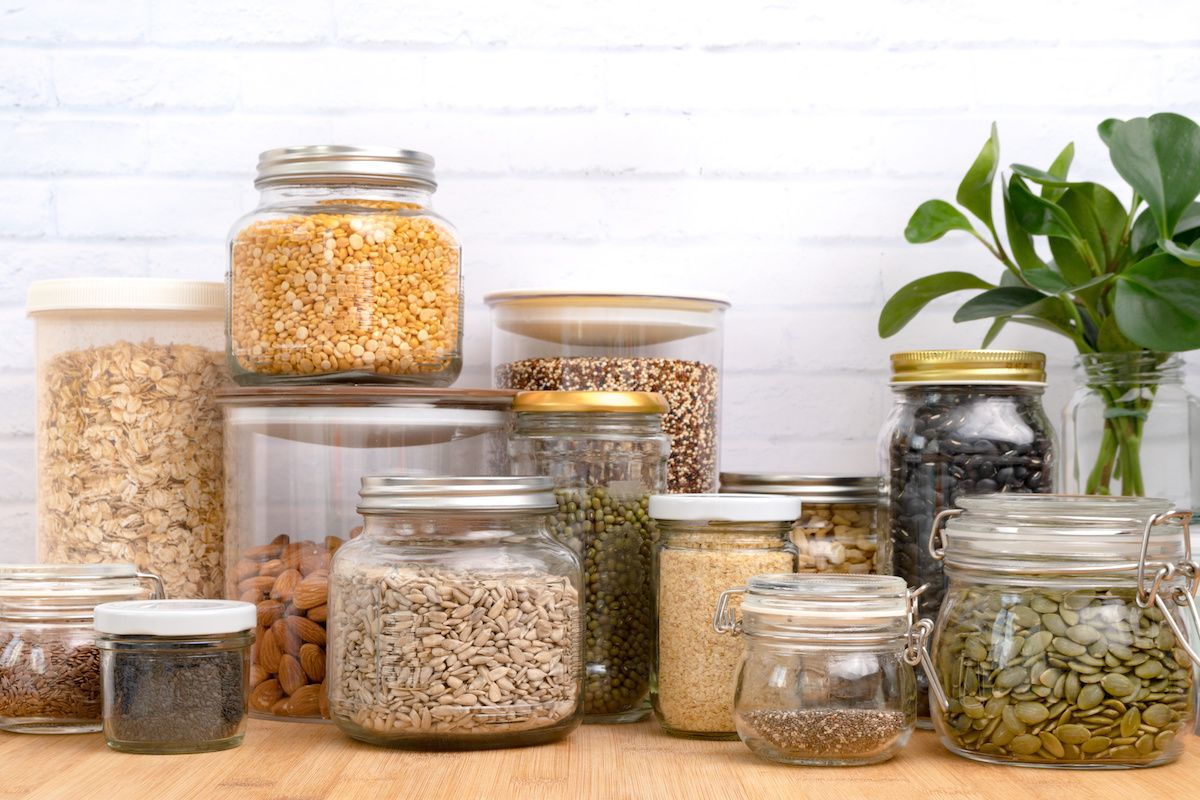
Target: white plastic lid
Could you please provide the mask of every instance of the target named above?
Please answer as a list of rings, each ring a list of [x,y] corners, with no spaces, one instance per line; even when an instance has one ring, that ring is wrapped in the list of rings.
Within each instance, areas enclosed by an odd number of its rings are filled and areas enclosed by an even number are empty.
[[[170,637],[235,633],[254,629],[257,619],[255,604],[229,600],[169,600],[126,601],[97,605],[94,614],[94,629],[100,633],[123,635],[141,635]]]
[[[140,310],[203,311],[222,312],[225,306],[225,285],[220,282],[193,281],[153,278],[71,278],[33,282],[28,289],[26,314],[53,311],[76,310]]]
[[[649,501],[649,514],[652,518],[662,520],[693,521],[765,522],[792,522],[800,517],[802,505],[800,497],[748,494],[671,494],[652,496]]]

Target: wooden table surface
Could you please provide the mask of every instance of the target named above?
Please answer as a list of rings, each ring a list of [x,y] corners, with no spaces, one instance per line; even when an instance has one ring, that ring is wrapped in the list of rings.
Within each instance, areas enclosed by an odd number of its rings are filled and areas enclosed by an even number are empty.
[[[0,798],[152,800],[228,798],[232,800],[334,798],[419,798],[423,800],[539,800],[546,798],[642,798],[790,800],[805,798],[840,800],[979,798],[1074,800],[1079,799],[1194,797],[1200,776],[1200,742],[1191,743],[1178,763],[1152,769],[1100,771],[1051,770],[981,765],[944,752],[932,734],[919,731],[901,754],[885,764],[853,768],[788,767],[757,759],[739,742],[701,742],[677,739],[661,733],[654,722],[620,726],[583,726],[558,745],[471,753],[414,753],[373,747],[346,739],[332,725],[251,721],[244,745],[221,753],[175,756],[128,755],[107,750],[100,734],[65,736],[0,733]]]

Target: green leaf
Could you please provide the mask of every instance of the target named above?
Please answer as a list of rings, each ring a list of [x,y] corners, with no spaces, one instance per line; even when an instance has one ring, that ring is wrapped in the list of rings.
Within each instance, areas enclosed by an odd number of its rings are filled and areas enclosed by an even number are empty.
[[[878,330],[881,337],[888,338],[898,332],[910,321],[931,301],[944,295],[963,290],[992,288],[991,284],[970,273],[953,271],[938,273],[916,279],[898,290],[887,302],[881,312],[878,323]]]
[[[1036,252],[1031,236],[1021,228],[1016,219],[1015,213],[1012,208],[1009,184],[1004,184],[1002,195],[1006,234],[1013,257],[1018,266],[1023,270],[1042,268],[1047,267],[1045,263]]]
[[[1117,171],[1146,201],[1156,221],[1160,239],[1170,239],[1184,212],[1200,193],[1200,125],[1181,115],[1161,112],[1148,118],[1136,118],[1113,126],[1108,143],[1112,162]]]
[[[988,290],[972,298],[962,305],[954,315],[954,322],[962,322],[998,316],[1011,316],[1044,299],[1046,295],[1034,289],[1022,287],[1001,287]]]
[[[1059,273],[1047,268],[1024,270],[1024,276],[1030,285],[1046,294],[1057,295],[1070,290],[1071,286]]]
[[[1200,348],[1200,271],[1181,262],[1171,255],[1157,254],[1139,262],[1118,275],[1114,295],[1114,312],[1120,331],[1131,340],[1145,348],[1165,352],[1176,352]]]
[[[1091,279],[1094,275],[1089,265],[1084,261],[1074,243],[1070,240],[1058,238],[1052,238],[1048,240],[1053,259],[1053,264],[1057,269],[1071,285],[1078,285]]]
[[[989,229],[993,229],[992,201],[992,188],[996,172],[999,153],[999,145],[997,127],[993,122],[990,136],[960,184],[956,194],[956,199],[959,204],[970,211],[986,225]]]
[[[1018,164],[1012,164],[1011,168],[1015,174],[1031,182],[1048,187],[1067,187],[1071,185],[1070,181],[1066,180],[1065,176],[1059,175],[1030,166]]]
[[[1169,240],[1165,240],[1158,243],[1164,252],[1174,256],[1181,261],[1190,266],[1200,266],[1200,241],[1194,242],[1188,247],[1181,247],[1174,242]]]
[[[1073,143],[1068,143],[1052,163],[1048,171],[1049,175],[1062,179],[1066,178],[1073,160],[1075,151]],[[1064,192],[1060,187],[1043,186],[1041,193],[1043,198],[1054,201]]]
[[[1104,319],[1100,326],[1097,341],[1097,349],[1101,352],[1125,352],[1142,350],[1140,346],[1129,340],[1119,329],[1115,317],[1110,315]]]
[[[1106,146],[1110,144],[1112,136],[1112,132],[1122,121],[1114,118],[1110,118],[1105,120],[1098,125],[1098,134]]]
[[[1079,234],[1067,213],[1057,205],[1033,194],[1023,180],[1014,176],[1009,182],[1009,197],[1016,220],[1022,229],[1030,234],[1080,240]]]
[[[1147,209],[1140,214],[1132,227],[1130,244],[1131,252],[1140,255],[1148,255],[1145,251],[1155,246],[1159,239],[1152,213]],[[1200,231],[1200,203],[1192,203],[1184,212],[1176,226],[1172,238],[1180,238],[1187,234]]]
[[[937,199],[924,202],[912,215],[905,230],[905,237],[909,243],[927,243],[938,239],[953,230],[973,231],[971,224],[964,215],[948,202]]]
[[[986,349],[993,343],[1010,319],[1009,317],[997,317],[990,326],[982,342],[981,347]]]

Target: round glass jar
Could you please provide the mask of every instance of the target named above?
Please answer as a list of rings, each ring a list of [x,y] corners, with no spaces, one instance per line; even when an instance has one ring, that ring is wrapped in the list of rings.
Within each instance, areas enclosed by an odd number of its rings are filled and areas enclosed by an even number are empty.
[[[524,392],[514,402],[515,424],[509,447],[514,475],[548,475],[554,482],[558,507],[554,522],[554,537],[572,549],[581,560],[583,571],[583,656],[585,664],[584,722],[633,722],[646,716],[653,646],[654,609],[651,582],[651,546],[657,536],[648,512],[649,496],[666,491],[666,469],[669,440],[662,430],[662,417],[668,406],[660,394],[632,392]]]
[[[577,727],[582,717],[581,574],[577,556],[551,537],[550,519],[557,507],[549,478],[434,478],[364,477],[362,488],[363,535],[343,545],[334,556],[330,577],[328,702],[333,722],[350,737],[373,744],[412,749],[464,750],[541,744],[559,740]]]
[[[98,603],[162,596],[162,583],[156,576],[139,573],[133,564],[44,565],[0,564],[0,730],[30,733],[83,733],[101,730],[101,696],[100,657],[93,629],[93,612]],[[142,581],[151,581],[154,589],[148,590]]]
[[[492,311],[492,366],[496,387],[526,391],[601,391],[661,393],[670,405],[662,424],[672,441],[668,469],[668,491],[682,493],[715,492],[718,487],[720,403],[725,313],[730,304],[724,298],[623,293],[529,290],[513,290],[489,294],[483,299]]]
[[[218,751],[238,746],[243,742],[248,706],[250,655],[256,611],[250,603],[215,600],[153,600],[107,603],[96,608],[94,625],[101,654],[103,685],[103,729],[108,747],[121,752],[152,754],[177,754]]]
[[[713,611],[724,589],[745,583],[755,574],[795,572],[797,552],[788,535],[802,508],[799,498],[758,495],[712,494],[707,495],[656,495],[650,499],[650,515],[658,526],[659,538],[654,550],[653,569],[656,612],[656,646],[651,688],[652,705],[662,729],[669,734],[690,738],[732,740],[737,738],[733,709],[736,674],[741,655],[738,642],[713,630]]]
[[[792,539],[798,548],[799,573],[890,574],[892,567],[889,537],[878,537],[879,476],[826,476],[758,473],[721,473],[721,492],[783,494],[802,498],[802,512],[792,532]]]
[[[255,185],[261,192],[258,208],[235,223],[229,237],[228,354],[234,380],[243,385],[289,382],[384,382],[447,387],[460,373],[462,344],[462,287],[460,242],[452,226],[432,210],[431,200],[436,187],[433,158],[423,153],[399,149],[344,146],[307,146],[268,150],[260,155]]]
[[[783,763],[822,766],[864,765],[890,759],[907,742],[916,721],[916,687],[913,669],[919,655],[912,645],[914,597],[902,578],[886,576],[828,576],[779,574],[753,576],[745,586],[726,590],[719,599],[713,625],[717,632],[742,634],[744,649],[738,673],[734,712],[739,737],[758,756]],[[742,594],[740,622],[730,608],[731,599]]]
[[[38,561],[50,564],[133,563],[141,570],[161,576],[170,597],[219,598],[223,588],[223,493],[221,416],[214,395],[229,380],[222,355],[224,288],[221,283],[138,278],[82,278],[34,282],[28,292],[27,311],[36,323]]]
[[[1194,654],[1188,652],[1187,626],[1195,624],[1196,563],[1192,560],[1185,524],[1190,512],[1171,513],[1167,500],[1054,495],[995,495],[960,499],[959,508],[943,513],[932,531],[931,551],[943,559],[950,582],[933,641],[934,723],[943,744],[954,753],[981,761],[1041,766],[1104,768],[1151,766],[1176,760],[1195,721]]]

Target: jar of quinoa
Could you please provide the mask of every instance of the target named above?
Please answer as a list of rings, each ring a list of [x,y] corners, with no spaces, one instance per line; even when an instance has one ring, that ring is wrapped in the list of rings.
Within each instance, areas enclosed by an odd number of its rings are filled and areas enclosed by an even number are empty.
[[[462,344],[462,288],[460,246],[456,231],[430,208],[435,186],[432,157],[415,151],[344,146],[307,146],[269,150],[260,155],[255,185],[261,192],[259,207],[236,223],[230,236],[228,346],[231,371],[239,384],[356,382],[380,382],[447,387],[460,373]]]

